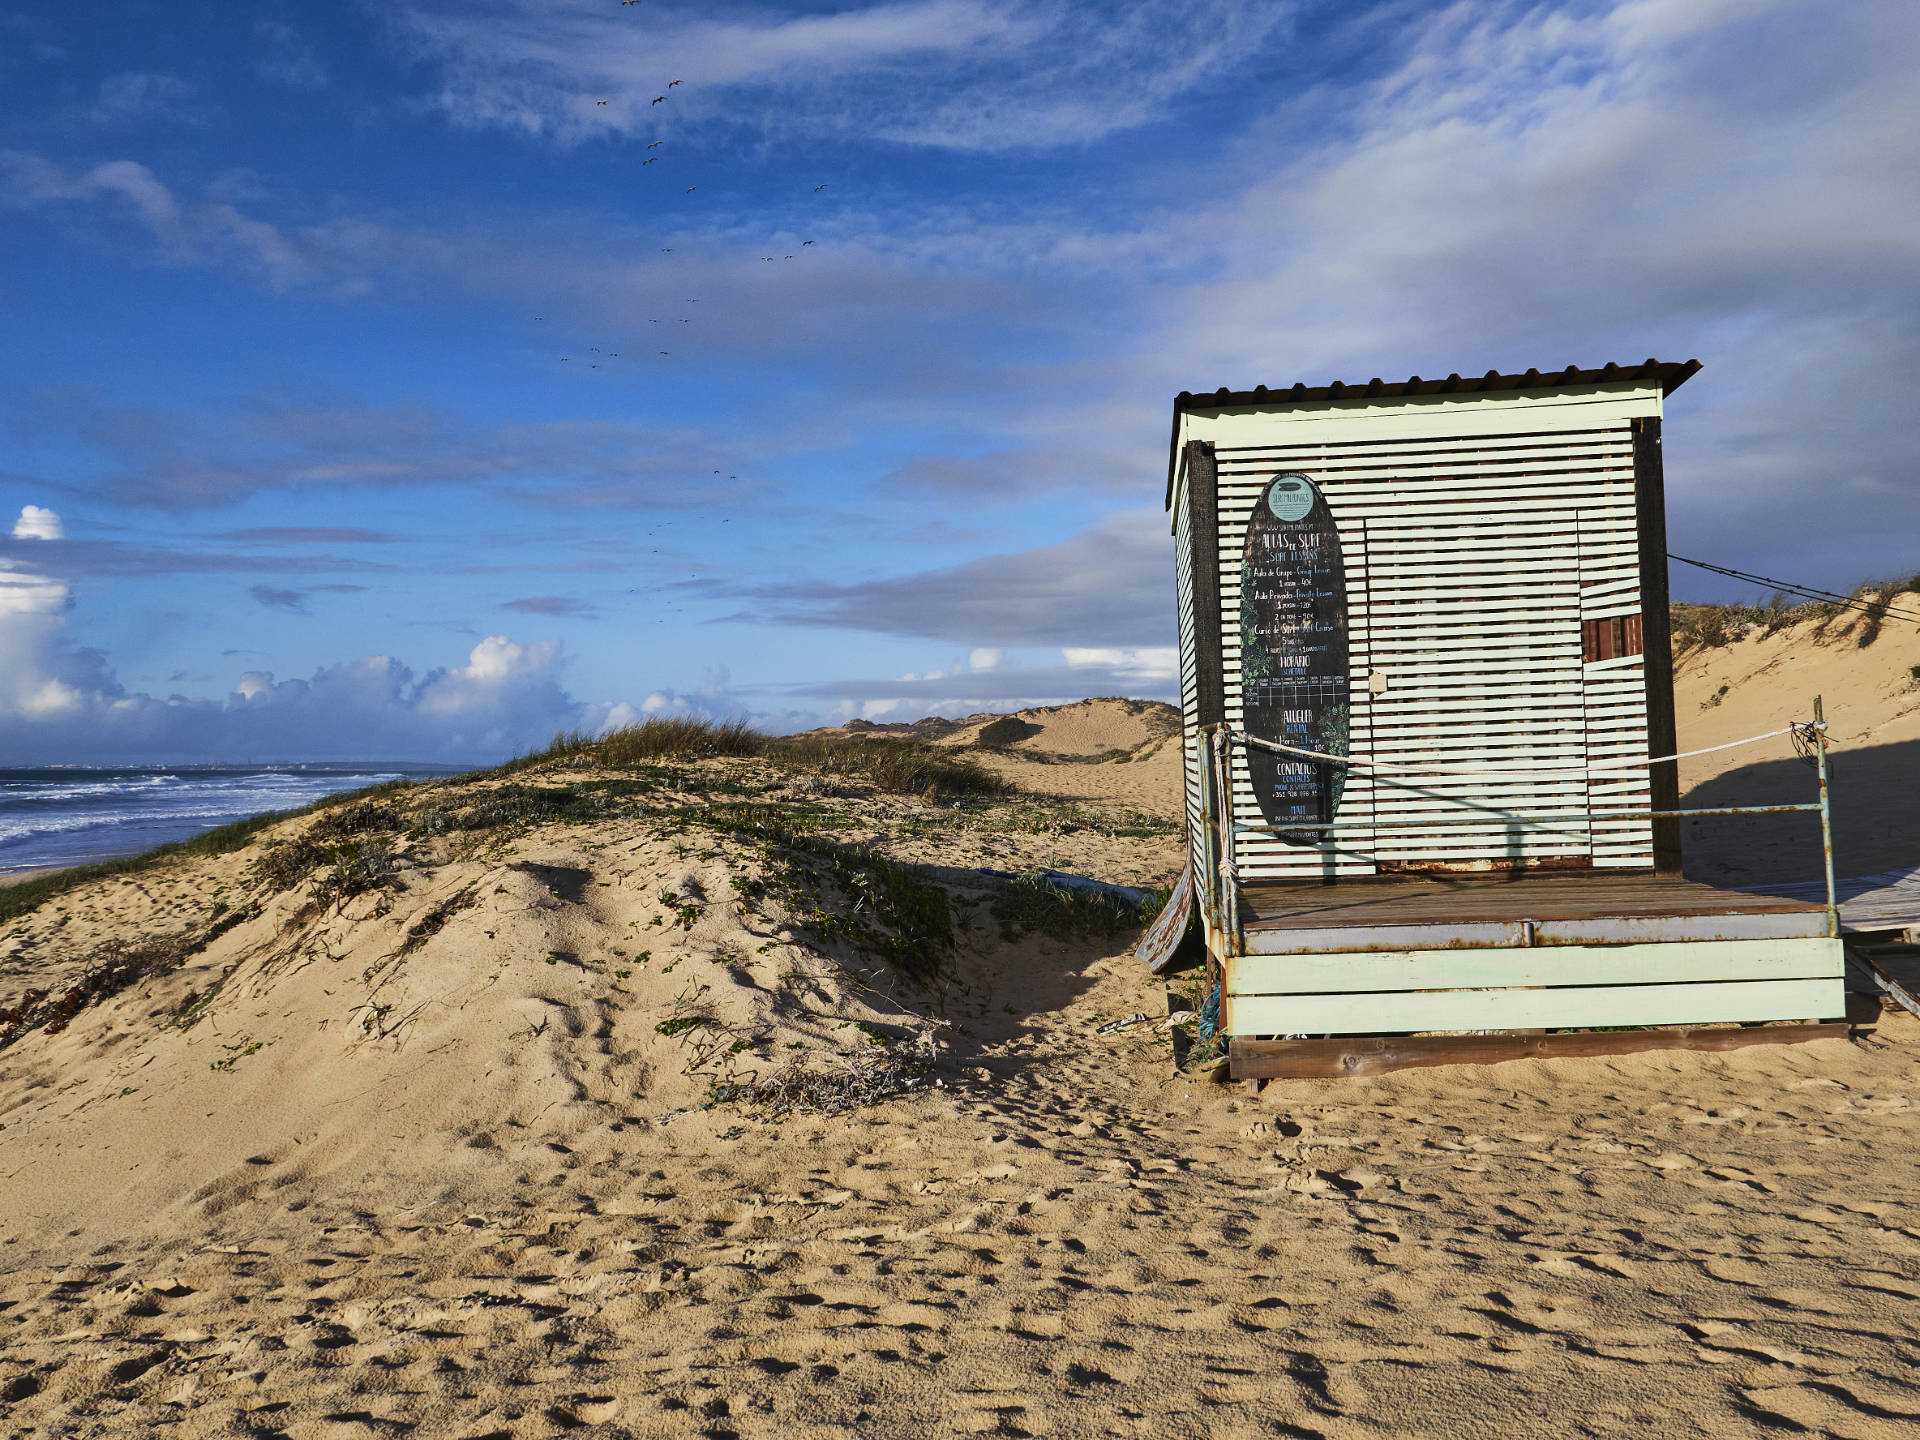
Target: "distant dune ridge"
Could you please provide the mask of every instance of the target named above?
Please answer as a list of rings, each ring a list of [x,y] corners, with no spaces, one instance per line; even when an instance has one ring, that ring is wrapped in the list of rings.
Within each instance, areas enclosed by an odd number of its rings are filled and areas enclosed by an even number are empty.
[[[1891,1019],[1875,1041],[1412,1072],[1351,1084],[1274,1083],[1258,1098],[1175,1075],[1161,1016],[1198,1000],[1189,974],[1169,994],[1125,954],[1147,912],[982,874],[1046,868],[1163,887],[1181,863],[1177,712],[1153,702],[1097,700],[1021,712],[980,746],[996,716],[824,732],[780,743],[691,726],[556,748],[488,775],[350,797],[235,840],[59,892],[0,930],[0,1390],[17,1433],[371,1435],[1414,1434],[1564,1434],[1569,1405],[1622,1431],[1748,1435],[1754,1426],[1865,1436],[1904,1434],[1920,1407],[1910,1364],[1920,1272],[1910,1240],[1920,1024]],[[1891,668],[1913,641],[1890,630],[1866,650],[1789,635],[1738,642],[1682,661],[1682,745],[1760,730],[1824,687],[1846,774],[1910,721]],[[1912,816],[1885,802],[1911,852]]]

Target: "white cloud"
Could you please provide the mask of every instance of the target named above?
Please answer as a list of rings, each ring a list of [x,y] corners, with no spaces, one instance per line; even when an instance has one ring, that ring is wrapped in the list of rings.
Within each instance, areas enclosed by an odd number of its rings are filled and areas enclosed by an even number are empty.
[[[329,86],[330,77],[324,64],[298,31],[283,21],[264,19],[255,22],[254,31],[266,52],[256,67],[260,74],[271,81],[299,90],[320,90]]]
[[[1291,5],[1230,0],[1137,0],[1124,10],[1063,0],[908,0],[807,16],[715,15],[710,7],[614,9],[577,0],[500,0],[488,5],[415,4],[398,15],[400,34],[443,71],[443,83],[430,101],[458,124],[515,129],[568,143],[608,132],[649,135],[700,124],[755,125],[769,134],[828,133],[965,150],[1049,149],[1083,144],[1154,119],[1169,101],[1243,64],[1292,13]]]
[[[953,566],[849,583],[806,581],[736,587],[723,593],[754,598],[755,608],[737,617],[946,640],[983,648],[1098,643],[1127,646],[1170,633],[1175,622],[1172,607],[1172,553],[1158,508],[1122,511],[1068,540],[1012,554],[985,557]]]
[[[1179,673],[1179,650],[1173,646],[1131,648],[1119,647],[1067,647],[1061,652],[1069,669],[1101,669],[1139,681],[1167,682]]]
[[[21,539],[58,540],[64,537],[63,523],[59,514],[50,509],[35,505],[29,504],[24,506],[12,529],[13,537]]]
[[[282,679],[259,669],[239,675],[225,699],[160,698],[125,691],[97,652],[74,647],[65,635],[69,587],[12,559],[0,559],[0,750],[15,763],[211,760],[240,758],[490,761],[543,743],[559,730],[601,731],[634,715],[629,706],[577,701],[562,684],[565,657],[557,642],[520,643],[498,635],[475,644],[464,663],[419,674],[392,655],[376,655],[321,667],[309,677]]]
[[[145,165],[131,160],[115,160],[84,168],[65,165],[33,152],[0,148],[0,208],[23,210],[79,209],[89,234],[99,229],[101,209],[120,211],[147,232],[162,263],[173,265],[236,265],[272,291],[315,290],[343,297],[366,294],[372,272],[390,273],[418,257],[419,239],[364,222],[339,221],[303,226],[278,225],[247,214],[223,199],[183,200]]]
[[[96,100],[80,112],[80,118],[94,125],[111,126],[159,121],[195,123],[202,117],[189,103],[196,93],[194,86],[176,76],[152,72],[129,72],[110,77],[101,83]]]

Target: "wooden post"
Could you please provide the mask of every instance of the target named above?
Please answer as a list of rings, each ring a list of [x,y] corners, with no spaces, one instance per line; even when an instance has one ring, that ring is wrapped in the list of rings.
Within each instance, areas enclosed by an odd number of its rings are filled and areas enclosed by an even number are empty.
[[[1650,756],[1670,755],[1677,751],[1670,624],[1670,601],[1660,417],[1645,417],[1632,420],[1644,673]],[[1668,819],[1651,822],[1655,871],[1678,874],[1682,868],[1680,820]],[[1649,767],[1650,806],[1655,810],[1677,809],[1679,800],[1677,761]]]

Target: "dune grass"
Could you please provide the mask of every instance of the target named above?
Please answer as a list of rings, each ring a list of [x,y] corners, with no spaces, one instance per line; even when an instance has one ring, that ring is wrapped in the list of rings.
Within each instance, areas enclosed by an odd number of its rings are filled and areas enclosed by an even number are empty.
[[[1787,594],[1776,592],[1763,604],[1673,604],[1670,608],[1671,643],[1677,657],[1698,650],[1721,648],[1744,639],[1757,630],[1763,638],[1805,621],[1816,622],[1811,638],[1823,644],[1837,625],[1861,649],[1873,644],[1889,621],[1888,608],[1915,609],[1914,598],[1920,595],[1920,573],[1909,577],[1871,580],[1856,586],[1848,595],[1864,609],[1825,600],[1792,601]]]
[[[1119,935],[1149,925],[1165,905],[1171,889],[1163,887],[1138,901],[1109,889],[1094,889],[1064,884],[1038,874],[1009,881],[994,908],[994,917],[1000,922],[1003,938],[1014,941],[1031,932],[1062,940]]]
[[[726,757],[757,758],[781,767],[840,778],[890,793],[924,795],[927,799],[1005,795],[1015,788],[967,759],[912,739],[820,734],[776,736],[757,731],[743,721],[714,722],[694,717],[655,718],[593,738],[578,731],[557,735],[546,749],[510,762],[494,773],[508,773],[561,760],[619,768],[663,760]]]

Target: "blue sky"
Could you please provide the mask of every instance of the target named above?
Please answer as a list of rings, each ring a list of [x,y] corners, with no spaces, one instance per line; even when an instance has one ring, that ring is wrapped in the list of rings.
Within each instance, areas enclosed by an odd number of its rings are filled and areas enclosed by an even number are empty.
[[[644,713],[744,713],[777,728],[1172,689],[1172,555],[1159,510],[1170,399],[1177,390],[1699,356],[1707,367],[1669,405],[1668,474],[1675,549],[1824,585],[1920,569],[1910,431],[1920,284],[1920,13],[1909,4],[1687,3],[1096,4],[926,0],[868,6],[572,3],[13,5],[0,1],[0,499],[21,521],[0,527],[0,754],[10,761],[285,758],[481,759]],[[1730,596],[1682,572],[1683,596]]]

